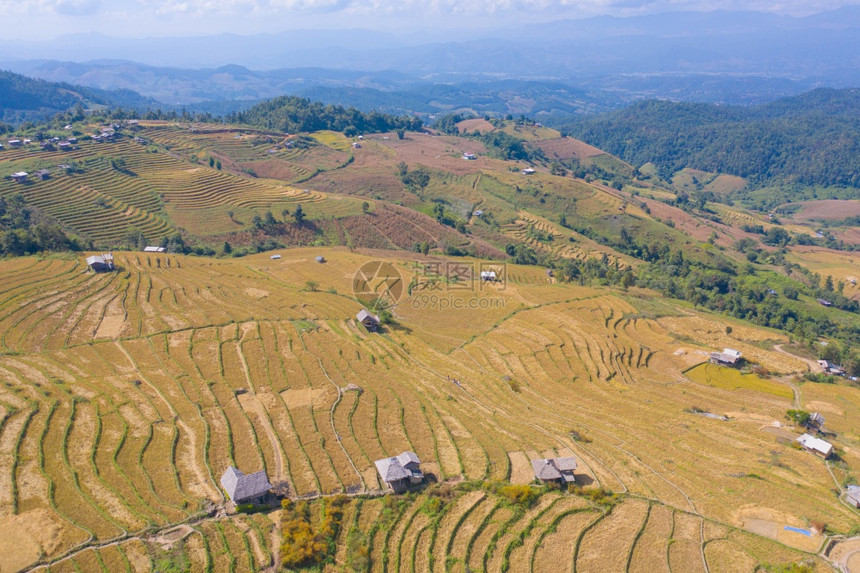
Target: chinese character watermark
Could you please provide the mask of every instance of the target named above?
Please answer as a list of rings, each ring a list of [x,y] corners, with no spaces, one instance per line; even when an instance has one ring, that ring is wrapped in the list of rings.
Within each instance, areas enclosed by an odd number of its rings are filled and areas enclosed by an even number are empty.
[[[353,292],[357,299],[374,312],[390,309],[398,305],[407,304],[417,309],[444,310],[462,310],[504,308],[507,299],[501,297],[475,296],[463,296],[470,292],[486,294],[495,291],[505,291],[507,286],[507,267],[505,263],[454,261],[414,262],[408,282],[393,264],[382,261],[371,261],[361,266],[354,275],[352,284]]]

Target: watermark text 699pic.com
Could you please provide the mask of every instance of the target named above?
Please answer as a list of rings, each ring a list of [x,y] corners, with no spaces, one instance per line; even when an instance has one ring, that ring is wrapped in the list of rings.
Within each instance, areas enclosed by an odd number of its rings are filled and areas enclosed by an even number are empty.
[[[434,294],[422,293],[420,294],[415,294],[410,298],[409,303],[414,309],[425,309],[441,311],[452,309],[457,310],[489,309],[504,308],[506,305],[506,299],[502,297],[466,297],[456,296],[452,293],[444,294]]]

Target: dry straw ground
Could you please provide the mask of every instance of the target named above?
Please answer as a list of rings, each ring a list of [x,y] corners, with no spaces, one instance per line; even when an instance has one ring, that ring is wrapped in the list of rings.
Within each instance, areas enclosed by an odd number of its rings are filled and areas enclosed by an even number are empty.
[[[673,316],[655,316],[648,295],[559,284],[537,268],[509,266],[505,288],[442,290],[449,305],[472,300],[505,301],[476,309],[435,308],[406,299],[393,309],[398,324],[371,335],[353,320],[360,307],[349,293],[353,272],[377,256],[340,249],[294,249],[273,260],[265,255],[223,261],[162,254],[117,253],[117,273],[87,273],[82,258],[21,258],[0,263],[0,527],[14,550],[0,552],[0,568],[13,570],[71,555],[50,570],[146,570],[160,559],[187,559],[194,569],[257,570],[272,561],[274,517],[264,515],[196,521],[207,504],[224,502],[216,480],[229,464],[248,472],[262,469],[296,495],[379,490],[373,460],[409,449],[415,451],[438,480],[528,480],[525,458],[557,453],[574,454],[590,484],[621,493],[614,512],[576,497],[549,494],[525,513],[513,511],[493,496],[460,491],[438,522],[418,510],[423,498],[409,499],[390,531],[375,532],[371,555],[375,572],[400,555],[400,569],[464,570],[466,563],[495,570],[544,570],[556,558],[585,570],[602,568],[598,555],[609,550],[618,568],[696,562],[785,562],[807,555],[742,531],[752,510],[781,526],[822,519],[835,532],[848,532],[858,518],[833,495],[836,484],[822,461],[782,443],[761,428],[782,419],[793,395],[774,381],[737,388],[730,375],[715,369],[701,382],[681,374],[690,364],[679,348],[737,346],[755,360],[781,372],[806,368],[765,347],[777,334],[748,327],[717,330],[714,318],[678,308]],[[847,473],[856,471],[858,400],[856,389],[805,384],[800,399],[831,415]],[[166,552],[150,543],[147,529],[168,529],[189,518],[193,531]],[[703,534],[703,522],[724,524],[726,535],[717,543]],[[358,520],[380,509],[385,500],[366,500]],[[692,407],[732,417],[725,421],[690,413]],[[390,259],[408,277],[414,261]],[[313,258],[322,253],[329,262],[320,266]],[[343,392],[352,383],[363,392]]]

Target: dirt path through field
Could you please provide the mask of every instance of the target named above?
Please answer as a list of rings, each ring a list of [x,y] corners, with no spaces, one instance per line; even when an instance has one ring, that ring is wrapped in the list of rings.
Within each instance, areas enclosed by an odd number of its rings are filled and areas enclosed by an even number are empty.
[[[246,412],[254,414],[257,418],[271,444],[275,458],[276,465],[275,474],[277,480],[290,479],[286,474],[284,466],[283,456],[280,443],[265,411],[265,407],[261,403],[256,394],[250,393],[238,396],[239,403]],[[294,488],[294,484],[291,483],[289,487]]]
[[[329,411],[330,423],[332,430],[336,437],[339,446],[353,470],[358,477],[361,485],[361,491],[368,491],[367,485],[362,474],[358,469],[351,456],[341,441],[335,422],[335,413],[336,409],[343,397],[343,389],[331,379],[324,365],[322,359],[309,351],[304,339],[300,332],[300,337],[304,350],[311,356],[317,359],[321,370],[327,380],[335,389],[337,393],[337,399],[333,402]]]
[[[264,407],[257,395],[256,389],[252,381],[247,361],[242,348],[242,343],[247,333],[243,332],[242,339],[236,342],[236,349],[249,390],[249,394],[238,396],[240,405],[246,410],[254,413],[263,429],[271,445],[275,457],[276,467],[275,474],[278,480],[286,479],[292,482],[286,474],[284,460],[281,444]],[[294,484],[290,483],[290,487],[295,488]]]
[[[114,343],[131,364],[136,376],[156,393],[169,409],[173,420],[178,428],[187,435],[191,443],[192,451],[196,452],[198,447],[197,438],[195,434],[189,426],[184,422],[175,409],[170,401],[163,395],[161,391],[146,378],[121,342],[117,341]],[[206,476],[199,464],[195,463],[191,463],[192,468],[198,479],[198,483],[202,485],[208,489],[210,493],[214,493],[211,487],[211,477]],[[215,497],[223,497],[217,491]]]
[[[791,357],[805,362],[808,366],[811,373],[819,373],[823,372],[822,367],[815,361],[805,358],[798,356],[787,351],[782,348],[783,344],[775,344],[773,347],[776,351]]]

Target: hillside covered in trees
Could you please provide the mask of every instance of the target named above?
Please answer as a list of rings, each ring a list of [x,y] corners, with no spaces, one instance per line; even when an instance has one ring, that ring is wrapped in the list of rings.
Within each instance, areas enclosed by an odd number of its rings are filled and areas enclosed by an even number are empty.
[[[15,124],[25,121],[36,121],[46,119],[55,114],[67,111],[79,106],[84,109],[94,106],[121,107],[134,109],[142,111],[149,107],[155,107],[156,102],[130,90],[104,90],[62,83],[50,82],[0,70],[0,121]]]
[[[566,132],[638,166],[653,162],[665,179],[684,167],[747,177],[753,187],[779,183],[798,183],[808,185],[860,187],[860,89],[819,89],[808,93],[761,106],[748,107],[649,100],[600,116],[571,122],[562,127]]]
[[[232,123],[239,123],[283,131],[291,133],[330,130],[342,132],[349,136],[359,133],[392,131],[401,129],[420,130],[423,124],[419,118],[405,116],[397,117],[376,112],[363,113],[355,108],[324,104],[293,96],[283,96],[260,103],[245,111],[229,115],[227,119]]]

